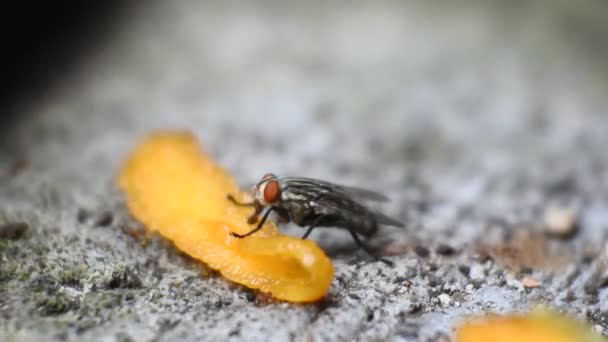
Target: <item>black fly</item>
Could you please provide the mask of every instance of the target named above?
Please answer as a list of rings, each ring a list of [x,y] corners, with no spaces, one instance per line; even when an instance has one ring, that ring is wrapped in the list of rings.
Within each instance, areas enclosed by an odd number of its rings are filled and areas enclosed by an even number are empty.
[[[269,173],[264,176],[252,189],[254,201],[250,203],[239,203],[232,195],[228,195],[228,199],[237,205],[254,207],[255,211],[248,219],[248,223],[255,223],[264,208],[269,207],[258,224],[254,229],[245,234],[230,233],[233,237],[244,238],[258,231],[263,225],[272,211],[276,212],[280,218],[288,222],[292,221],[299,226],[308,227],[301,239],[306,239],[315,227],[338,227],[348,230],[358,246],[371,255],[375,255],[371,249],[359,239],[358,234],[369,237],[376,233],[379,224],[400,227],[405,226],[402,222],[374,211],[359,203],[354,198],[358,198],[376,201],[385,201],[389,199],[381,194],[369,190],[339,185],[315,179],[290,177],[281,178]],[[378,259],[388,264],[393,264],[384,258]]]

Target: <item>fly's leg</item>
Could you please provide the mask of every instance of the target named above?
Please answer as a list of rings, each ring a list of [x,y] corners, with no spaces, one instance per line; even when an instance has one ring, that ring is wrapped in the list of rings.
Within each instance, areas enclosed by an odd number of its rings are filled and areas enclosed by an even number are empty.
[[[257,222],[258,217],[261,212],[262,212],[263,208],[259,203],[259,202],[255,200],[251,202],[239,202],[233,195],[229,194],[228,193],[227,198],[227,199],[234,204],[238,206],[247,207],[254,207],[255,211],[252,215],[248,217],[247,222],[250,224]]]
[[[384,263],[389,266],[394,266],[393,262],[387,259],[377,256],[369,246],[362,242],[356,233],[350,230],[349,231],[351,234],[357,245],[367,253],[376,259]]]
[[[271,206],[266,212],[259,223],[258,223],[257,227],[250,231],[245,234],[238,234],[230,231],[230,235],[237,238],[243,238],[253,234],[262,228],[263,225],[267,219],[269,215],[273,210]]]
[[[307,239],[307,238],[316,226],[319,225],[320,222],[323,217],[324,216],[318,216],[309,226],[304,234],[301,239],[303,240]]]
[[[256,206],[257,204],[257,202],[256,201],[248,202],[241,202],[236,199],[232,194],[227,194],[227,196],[226,196],[229,201],[238,206]]]

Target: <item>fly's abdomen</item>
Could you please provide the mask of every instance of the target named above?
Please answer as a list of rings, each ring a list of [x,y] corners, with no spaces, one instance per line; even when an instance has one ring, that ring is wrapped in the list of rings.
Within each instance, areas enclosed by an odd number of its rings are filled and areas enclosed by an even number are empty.
[[[351,216],[346,220],[347,222],[346,228],[364,236],[368,237],[376,233],[378,226],[376,220],[372,215],[363,214],[361,215],[355,215]]]

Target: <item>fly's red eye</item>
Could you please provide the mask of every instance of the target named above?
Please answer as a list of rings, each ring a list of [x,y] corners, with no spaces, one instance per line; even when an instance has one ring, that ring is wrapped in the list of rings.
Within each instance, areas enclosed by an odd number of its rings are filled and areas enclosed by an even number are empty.
[[[278,181],[274,180],[270,180],[266,185],[264,189],[264,201],[267,203],[271,203],[275,202],[278,198],[280,190]]]
[[[266,173],[263,177],[262,179],[265,180],[271,178],[276,178],[276,176],[272,173]]]

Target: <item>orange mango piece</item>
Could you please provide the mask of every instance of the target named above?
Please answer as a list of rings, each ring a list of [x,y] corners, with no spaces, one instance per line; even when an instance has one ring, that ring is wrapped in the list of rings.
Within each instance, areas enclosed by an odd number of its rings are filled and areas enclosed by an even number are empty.
[[[508,315],[504,316],[490,315],[484,318],[466,322],[456,329],[455,342],[509,342],[513,341],[524,342],[594,342],[605,341],[600,335],[595,333],[583,324],[577,321],[548,310],[540,309],[524,315]]]
[[[204,153],[192,135],[184,132],[154,133],[143,140],[124,164],[119,176],[119,185],[126,195],[128,207],[132,215],[145,225],[148,230],[157,232],[174,243],[177,248],[220,272],[225,278],[248,287],[269,293],[275,298],[293,302],[309,302],[321,299],[328,291],[334,271],[330,260],[318,246],[311,241],[281,235],[273,223],[266,223],[262,230],[251,236],[241,239],[230,237],[229,232],[246,233],[256,226],[247,224],[247,217],[253,212],[253,208],[235,206],[225,198],[229,193],[244,201],[251,200],[238,187],[229,174]]]

